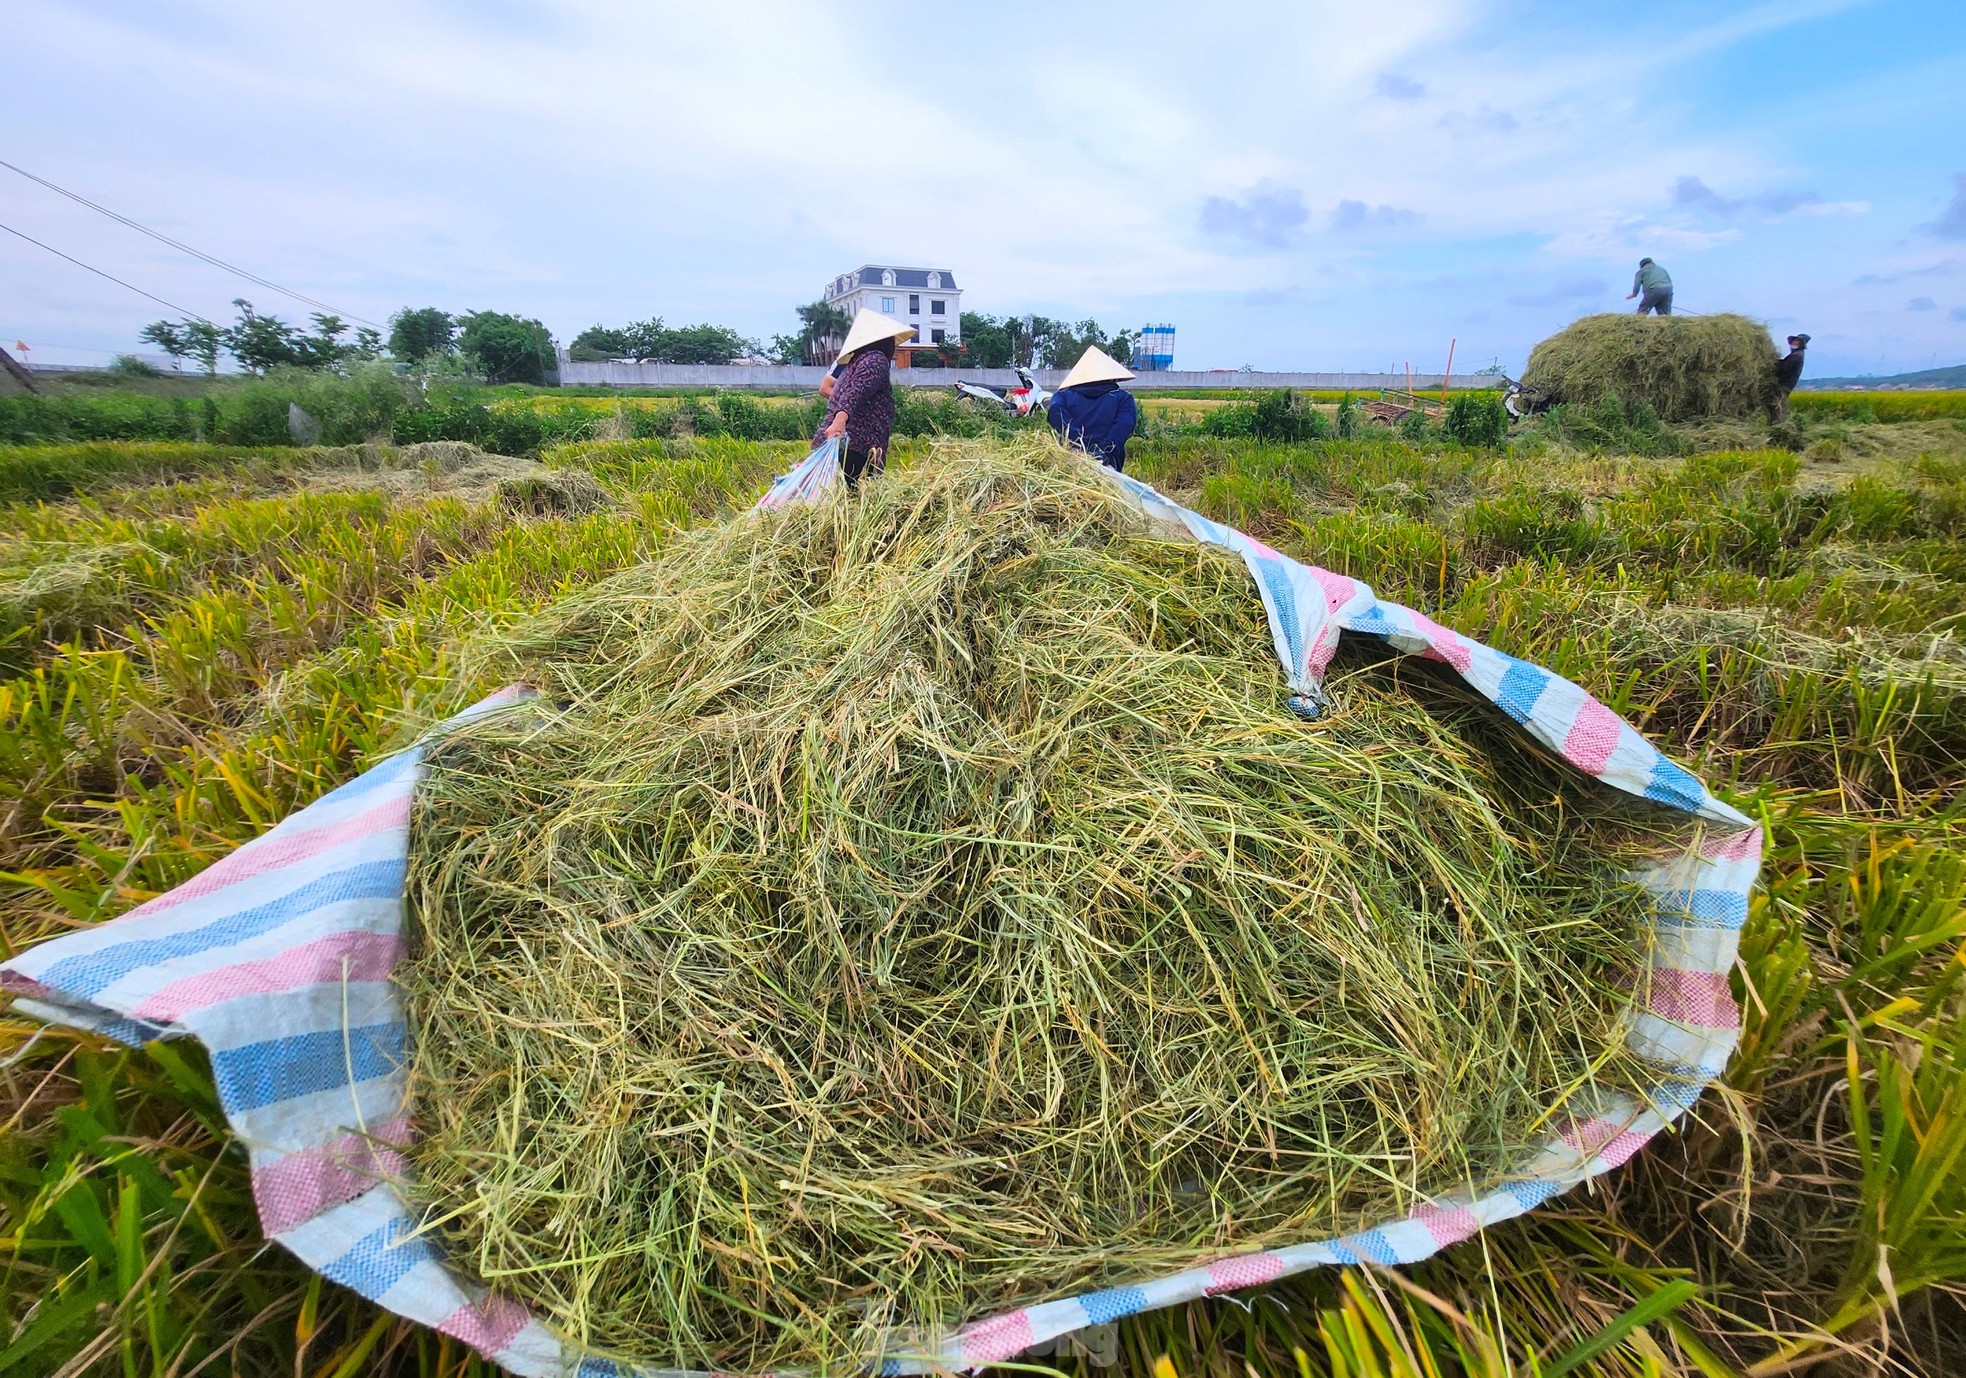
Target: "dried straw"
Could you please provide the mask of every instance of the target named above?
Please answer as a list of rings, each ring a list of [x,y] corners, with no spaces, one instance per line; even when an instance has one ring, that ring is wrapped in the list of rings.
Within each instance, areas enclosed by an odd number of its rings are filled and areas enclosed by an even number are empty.
[[[1381,1217],[1427,1189],[1487,1178],[1542,1132],[1564,1098],[1628,1079],[1614,1024],[1630,997],[1615,974],[1642,965],[1640,896],[1609,877],[1644,832],[1614,806],[1572,785],[1425,666],[1360,659],[1333,679],[1334,711],[1314,724],[1291,716],[1247,574],[1220,554],[1152,536],[1090,466],[1054,451],[955,448],[847,497],[699,531],[481,653],[481,671],[538,685],[544,706],[478,723],[435,754],[414,829],[411,888],[422,941],[407,974],[423,1137],[414,1166],[432,1226],[460,1260],[588,1346],[673,1366],[738,1370],[865,1363],[976,1315]]]
[[[1530,355],[1523,381],[1553,402],[1593,407],[1609,394],[1629,405],[1644,404],[1669,423],[1765,414],[1776,398],[1775,370],[1778,354],[1765,326],[1749,318],[1732,314],[1663,317],[1626,314],[1601,314],[1584,317],[1538,344]]]

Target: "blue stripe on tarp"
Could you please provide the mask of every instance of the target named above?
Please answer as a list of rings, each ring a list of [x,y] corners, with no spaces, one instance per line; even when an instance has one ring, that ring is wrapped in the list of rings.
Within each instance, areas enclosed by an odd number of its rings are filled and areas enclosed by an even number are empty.
[[[1374,1228],[1351,1235],[1334,1242],[1333,1247],[1349,1253],[1353,1263],[1368,1260],[1386,1265],[1396,1264],[1399,1260],[1390,1242],[1380,1229]]]
[[[378,1299],[413,1269],[424,1263],[443,1263],[439,1251],[429,1237],[415,1233],[415,1223],[406,1216],[399,1216],[357,1241],[342,1256],[318,1267],[319,1271],[329,1279],[354,1289],[371,1299]]]
[[[1661,754],[1655,763],[1651,778],[1644,791],[1645,797],[1690,812],[1697,812],[1706,797],[1704,787],[1696,777]]]
[[[1303,665],[1305,648],[1301,644],[1301,629],[1298,615],[1296,595],[1286,568],[1276,561],[1258,557],[1256,563],[1269,601],[1272,605],[1291,655],[1291,662],[1284,667],[1287,674],[1294,677]]]
[[[575,1372],[575,1378],[620,1378],[622,1369],[615,1361],[601,1358],[586,1358],[581,1361]]]
[[[1513,719],[1519,723],[1527,723],[1531,716],[1536,702],[1553,678],[1550,673],[1528,663],[1511,657],[1506,657],[1508,665],[1494,696],[1495,703]]]
[[[213,1075],[223,1104],[230,1113],[246,1110],[388,1075],[403,1067],[407,1025],[398,1020],[346,1030],[335,1029],[275,1038],[212,1054]]]
[[[1143,1311],[1149,1306],[1149,1295],[1145,1289],[1138,1287],[1121,1287],[1088,1294],[1078,1298],[1079,1303],[1093,1324],[1105,1324]]]
[[[1749,910],[1749,895],[1737,890],[1697,889],[1680,891],[1669,897],[1670,903],[1663,901],[1656,908],[1661,921],[1686,926],[1714,927],[1739,931],[1745,924]]]
[[[383,786],[399,781],[403,775],[418,766],[422,752],[413,748],[401,752],[378,764],[315,801],[308,808],[323,804],[345,802]],[[301,810],[284,821],[289,821],[300,816]]]
[[[124,976],[146,966],[228,946],[268,931],[323,906],[352,899],[401,898],[407,857],[399,856],[349,867],[323,876],[265,905],[228,914],[201,928],[126,942],[57,962],[36,979],[70,997],[91,998]]]
[[[1709,1083],[1705,1078],[1698,1080],[1673,1079],[1661,1082],[1647,1089],[1648,1099],[1656,1105],[1669,1107],[1682,1114],[1697,1102]]]
[[[1517,1200],[1527,1210],[1536,1208],[1568,1188],[1568,1184],[1559,1184],[1551,1181],[1526,1179],[1505,1184],[1502,1189]]]
[[[147,1021],[122,1018],[103,1021],[93,1026],[96,1032],[132,1046],[141,1046],[145,1043],[163,1037],[167,1031],[166,1027]]]

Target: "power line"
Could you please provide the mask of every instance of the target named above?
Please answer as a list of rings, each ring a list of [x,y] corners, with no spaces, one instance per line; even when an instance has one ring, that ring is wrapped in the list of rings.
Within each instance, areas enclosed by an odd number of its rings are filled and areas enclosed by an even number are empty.
[[[376,322],[344,312],[337,312],[328,304],[264,278],[147,227],[81,195],[4,160],[0,160],[0,165],[82,205],[156,240],[218,268],[317,308],[323,312],[344,316],[348,319],[380,329],[386,328]]]
[[[216,324],[200,314],[172,303],[61,251],[5,224],[0,224],[1,229],[91,272],[183,315],[191,317],[209,324]]]

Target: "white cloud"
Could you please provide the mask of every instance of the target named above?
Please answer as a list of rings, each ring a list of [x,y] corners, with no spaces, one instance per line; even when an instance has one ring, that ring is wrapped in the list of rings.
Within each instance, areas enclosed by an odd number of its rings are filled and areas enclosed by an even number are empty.
[[[1258,246],[1282,248],[1298,237],[1309,218],[1302,191],[1294,187],[1280,186],[1265,179],[1246,189],[1234,199],[1211,195],[1203,204],[1198,221],[1204,233],[1245,241]]]
[[[1527,44],[1501,0],[1416,0],[1395,13],[1328,1],[1284,8],[1227,0],[1204,26],[1181,6],[1093,4],[1042,11],[1042,43],[1011,13],[838,0],[608,5],[588,0],[513,6],[372,0],[308,7],[211,0],[130,9],[48,0],[17,14],[0,65],[16,104],[66,113],[19,127],[16,160],[214,252],[371,319],[407,303],[524,310],[566,335],[598,319],[716,320],[767,335],[842,268],[881,257],[955,268],[977,310],[1189,311],[1184,343],[1246,359],[1237,310],[1316,289],[1322,336],[1276,333],[1273,350],[1302,350],[1380,330],[1446,333],[1443,296],[1417,284],[1450,269],[1471,281],[1577,283],[1628,268],[1640,253],[1706,256],[1789,221],[1796,233],[1863,205],[1788,188],[1840,188],[1771,152],[1787,112],[1719,129],[1662,91],[1686,59],[1842,7],[1833,3],[1761,4],[1636,51],[1624,25],[1556,29]],[[8,205],[23,227],[186,305],[219,312],[242,285],[23,184]],[[0,271],[18,285],[0,327],[129,342],[155,309],[18,245],[0,244]],[[1672,203],[1661,194],[1692,167],[1709,199]]]
[[[1423,217],[1416,211],[1383,203],[1373,206],[1357,199],[1344,199],[1339,202],[1332,212],[1330,226],[1336,232],[1348,234],[1402,228],[1417,224]]]

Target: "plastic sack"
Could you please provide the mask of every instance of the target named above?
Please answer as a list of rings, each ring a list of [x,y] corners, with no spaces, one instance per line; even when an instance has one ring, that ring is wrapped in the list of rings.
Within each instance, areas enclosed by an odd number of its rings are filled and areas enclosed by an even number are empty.
[[[403,894],[412,796],[421,772],[421,746],[380,763],[187,882],[116,920],[45,942],[0,967],[0,980],[23,1012],[139,1044],[152,1038],[196,1037],[208,1046],[220,1104],[250,1154],[252,1186],[263,1230],[320,1273],[403,1315],[453,1336],[526,1378],[598,1378],[659,1371],[577,1352],[524,1310],[452,1270],[398,1191],[413,1130],[405,1097],[406,1016],[390,972],[405,954]],[[1540,743],[1587,776],[1683,812],[1702,841],[1635,876],[1656,900],[1652,965],[1629,1017],[1628,1046],[1657,1071],[1647,1102],[1616,1095],[1562,1122],[1510,1172],[1478,1193],[1446,1195],[1407,1215],[1352,1234],[1242,1255],[1131,1285],[1045,1302],[962,1327],[927,1352],[886,1360],[884,1374],[987,1365],[1090,1325],[1275,1280],[1322,1264],[1410,1264],[1618,1166],[1686,1111],[1723,1069],[1738,1039],[1739,1014],[1728,983],[1761,854],[1761,832],[1577,685],[1380,599],[1362,582],[1293,561],[1248,536],[1173,504],[1140,481],[1101,469],[1157,525],[1240,554],[1255,579],[1296,709],[1316,713],[1320,679],[1344,633],[1378,636],[1395,650],[1446,663]],[[822,443],[758,502],[764,509],[821,497],[838,477],[839,442]],[[514,688],[480,703],[463,717],[513,704],[530,692]]]

